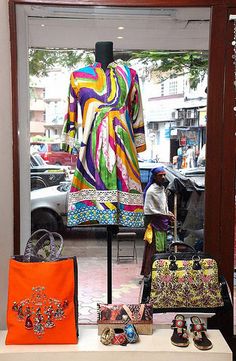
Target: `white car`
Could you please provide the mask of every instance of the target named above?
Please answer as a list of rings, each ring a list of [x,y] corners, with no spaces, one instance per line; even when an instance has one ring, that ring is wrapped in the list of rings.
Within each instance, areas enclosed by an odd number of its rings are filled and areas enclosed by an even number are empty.
[[[71,182],[63,182],[58,186],[48,187],[31,191],[31,226],[32,232],[41,228],[45,228],[51,231],[60,231],[67,226],[67,209],[68,195]],[[187,175],[187,177],[176,170],[167,166],[166,167],[166,176],[169,189],[171,193],[169,198],[171,202],[171,194],[178,192],[182,194],[183,202],[180,202],[178,206],[181,210],[181,214],[186,214],[187,210],[185,209],[186,205],[186,201],[190,194],[195,189],[199,191],[204,191],[204,185],[200,184],[200,187],[196,179]],[[155,163],[140,163],[140,169],[141,181],[143,190],[149,179],[151,169],[157,166]],[[181,223],[184,219],[180,219]]]
[[[70,182],[62,182],[60,185],[38,189],[31,192],[31,232],[41,228],[47,229],[51,231],[61,231],[66,224],[67,204],[68,193],[70,188]]]
[[[31,192],[31,232],[41,228],[47,229],[51,231],[59,231],[63,230],[66,226],[67,222],[67,208],[68,194],[70,187],[71,182],[63,182],[59,185],[35,190]],[[156,166],[161,164],[149,163],[140,163],[140,172],[142,185],[143,189],[148,181],[150,174],[150,170]]]
[[[56,165],[47,164],[41,157],[38,153],[31,153],[30,158],[30,164],[31,186],[31,190],[53,186],[58,185],[62,182],[69,180],[70,176],[70,167],[66,166]]]

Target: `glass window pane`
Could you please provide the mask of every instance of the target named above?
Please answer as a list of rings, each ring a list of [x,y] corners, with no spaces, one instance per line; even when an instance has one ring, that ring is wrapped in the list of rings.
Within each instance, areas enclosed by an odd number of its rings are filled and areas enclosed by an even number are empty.
[[[59,143],[57,144],[51,144],[51,151],[56,152],[60,151],[60,144]],[[57,135],[56,133],[55,135]]]
[[[30,71],[30,139],[41,168],[31,166],[31,178],[37,170],[37,180],[31,183],[31,216],[32,228],[46,228],[62,232],[65,240],[64,255],[77,255],[79,265],[79,279],[80,323],[96,322],[96,303],[107,301],[107,228],[103,225],[85,225],[77,227],[67,227],[68,196],[71,182],[76,171],[76,164],[81,151],[84,125],[82,115],[78,112],[78,125],[74,148],[71,155],[61,150],[61,134],[68,105],[67,98],[71,72],[94,63],[94,47],[97,39],[93,31],[101,32],[101,26],[111,30],[111,37],[114,43],[114,57],[116,62],[133,68],[138,73],[144,111],[144,118],[147,150],[138,154],[141,183],[143,191],[149,180],[151,170],[158,165],[164,165],[166,169],[166,183],[169,209],[176,215],[176,223],[168,228],[167,241],[179,240],[187,242],[199,250],[203,250],[204,238],[204,195],[207,99],[206,86],[207,82],[208,54],[209,9],[204,8],[204,28],[205,34],[201,33],[202,38],[195,50],[190,51],[182,44],[189,44],[187,34],[182,40],[183,29],[189,24],[188,34],[196,33],[193,23],[187,23],[197,9],[173,9],[175,16],[166,9],[115,9],[105,8],[105,13],[100,14],[99,9],[93,8],[93,15],[84,14],[81,7],[80,19],[76,20],[76,26],[86,26],[85,44],[65,47],[63,34],[69,34],[75,23],[65,15],[64,20],[59,16],[30,18],[31,45],[29,52],[30,65],[37,63],[37,57],[46,58],[44,72]],[[128,239],[121,239],[115,233],[112,242],[112,303],[138,303],[141,298],[143,276],[141,272],[145,243],[143,239],[145,228],[120,227],[119,232],[129,234]],[[169,187],[182,178],[190,180],[193,188],[179,190]],[[142,42],[137,44],[135,39],[128,38],[137,31],[137,18],[142,20]],[[125,26],[122,32],[118,28],[119,11],[122,11]],[[47,38],[43,37],[43,31],[51,29],[56,25],[58,30],[56,35],[49,31]],[[171,22],[176,31],[171,31],[172,37],[165,38],[170,33],[165,31]],[[157,22],[159,27],[158,44],[154,35]],[[79,14],[74,7],[69,10],[75,17]],[[165,17],[160,17],[158,10],[165,10]],[[177,194],[177,208],[174,207],[175,194]],[[44,9],[53,13],[54,9],[49,7]],[[196,72],[195,64],[202,64]],[[185,26],[179,32],[180,23]],[[199,19],[194,23],[202,26]],[[181,20],[175,21],[178,15]],[[66,36],[73,41],[72,36]],[[103,34],[108,32],[103,29]]]

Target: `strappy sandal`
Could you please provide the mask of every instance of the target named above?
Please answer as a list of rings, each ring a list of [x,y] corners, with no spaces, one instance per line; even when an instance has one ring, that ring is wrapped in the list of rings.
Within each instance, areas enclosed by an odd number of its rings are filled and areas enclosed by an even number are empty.
[[[186,331],[187,330],[186,323],[184,316],[180,314],[177,314],[172,322],[171,328],[174,329],[173,333],[171,337],[171,343],[176,346],[181,347],[187,347],[189,344],[188,335]]]
[[[190,324],[190,331],[193,332],[193,338],[194,344],[198,349],[203,350],[208,350],[212,348],[213,347],[212,343],[207,337],[205,332],[206,330],[205,324],[201,322],[200,318],[196,316],[193,316],[189,319],[191,319],[192,324]]]

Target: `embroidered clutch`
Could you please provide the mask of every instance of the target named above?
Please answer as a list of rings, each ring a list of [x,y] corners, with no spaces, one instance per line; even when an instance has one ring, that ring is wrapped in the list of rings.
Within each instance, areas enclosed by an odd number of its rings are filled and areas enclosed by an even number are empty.
[[[109,327],[114,328],[118,326],[123,328],[126,324],[130,323],[134,324],[139,334],[152,334],[153,326],[153,308],[151,304],[97,304],[97,314],[98,334],[101,334],[105,327]]]

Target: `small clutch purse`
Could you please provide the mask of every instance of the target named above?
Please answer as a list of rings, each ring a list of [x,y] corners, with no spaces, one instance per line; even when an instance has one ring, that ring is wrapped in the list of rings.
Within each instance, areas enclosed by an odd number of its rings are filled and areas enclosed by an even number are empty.
[[[126,324],[132,324],[136,327],[138,334],[152,334],[153,330],[153,308],[151,304],[97,304],[97,314],[98,334],[100,335],[105,327],[115,328],[120,327],[124,328]]]

